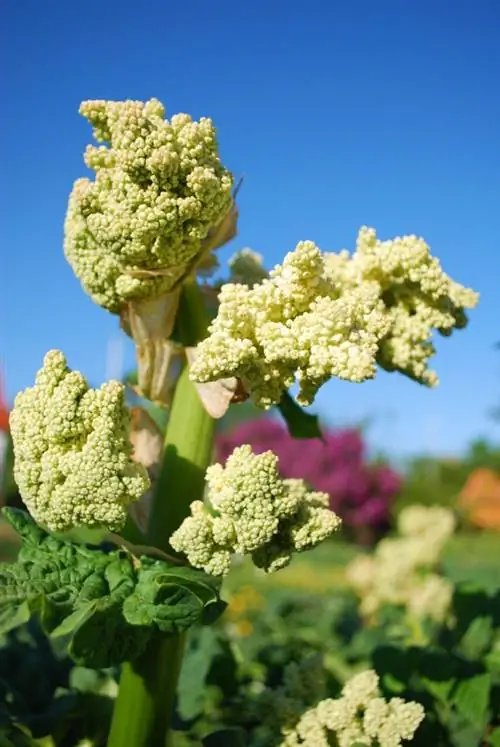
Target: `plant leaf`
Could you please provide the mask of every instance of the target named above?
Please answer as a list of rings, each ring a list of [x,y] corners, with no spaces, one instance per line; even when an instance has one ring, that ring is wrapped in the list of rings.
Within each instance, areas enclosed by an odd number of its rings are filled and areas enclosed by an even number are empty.
[[[203,711],[206,680],[215,657],[223,651],[217,632],[212,628],[208,627],[201,630],[195,641],[190,641],[191,644],[184,657],[178,685],[178,712],[182,719],[188,721],[193,719]]]
[[[472,621],[462,638],[460,642],[459,651],[466,657],[471,660],[479,660],[489,648],[493,637],[493,621],[491,615],[484,615],[476,618]]]
[[[500,726],[493,729],[488,736],[486,740],[487,744],[491,745],[491,747],[500,747]]]
[[[302,439],[323,438],[319,424],[319,420],[318,416],[307,413],[299,406],[286,391],[282,396],[278,408],[287,425],[290,434],[293,438]]]
[[[138,581],[134,592],[124,601],[123,610],[126,620],[134,625],[150,626],[154,623],[161,632],[170,633],[184,630],[198,621],[205,621],[205,608],[215,605],[220,615],[226,605],[219,598],[220,581],[213,579],[203,572],[186,566],[171,565],[151,558],[143,558],[138,574]]]
[[[486,726],[487,716],[491,686],[491,675],[488,673],[483,673],[459,682],[453,698],[454,703],[459,714],[463,716],[470,724],[477,728],[482,728]]]
[[[0,632],[11,630],[36,615],[46,633],[65,643],[69,654],[78,664],[95,668],[107,668],[135,658],[144,648],[149,638],[159,632],[170,633],[186,629],[197,622],[205,623],[214,620],[226,607],[220,596],[220,582],[201,571],[160,558],[132,554],[129,550],[108,545],[107,549],[68,542],[40,530],[27,513],[10,509],[3,512],[24,538],[16,564],[0,564]]]

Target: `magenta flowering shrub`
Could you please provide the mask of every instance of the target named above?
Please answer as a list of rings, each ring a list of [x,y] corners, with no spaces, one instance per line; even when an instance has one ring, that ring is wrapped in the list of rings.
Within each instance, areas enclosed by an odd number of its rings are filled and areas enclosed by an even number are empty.
[[[264,417],[242,423],[225,433],[220,433],[216,440],[217,460],[224,462],[236,446],[249,443],[256,454],[271,449],[279,458],[280,471],[285,478],[303,478],[312,488],[330,494],[331,509],[342,516],[344,527],[362,541],[369,535],[373,538],[388,527],[393,501],[401,486],[401,477],[389,467],[381,464],[372,464],[367,461],[365,445],[362,435],[356,428],[324,431],[324,439],[293,439],[284,425],[268,417]]]

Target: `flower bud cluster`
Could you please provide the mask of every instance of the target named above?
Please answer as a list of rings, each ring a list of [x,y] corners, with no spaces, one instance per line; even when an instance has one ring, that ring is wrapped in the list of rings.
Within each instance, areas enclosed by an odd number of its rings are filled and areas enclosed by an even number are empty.
[[[119,531],[126,522],[128,505],[142,496],[149,488],[150,482],[145,468],[132,461],[132,446],[129,438],[130,420],[124,399],[125,387],[117,381],[109,381],[99,389],[90,389],[81,372],[70,371],[62,352],[54,350],[46,354],[43,367],[37,373],[35,385],[18,394],[10,418],[15,460],[14,475],[24,502],[34,519],[52,531],[66,531],[74,527],[105,527],[112,531]]]
[[[348,287],[355,287],[361,283],[374,283],[382,300],[390,323],[390,330],[381,341],[377,355],[377,363],[388,371],[398,371],[422,384],[434,386],[439,382],[436,373],[428,369],[428,361],[435,352],[431,339],[434,330],[445,336],[449,336],[453,330],[465,327],[467,323],[465,310],[477,306],[478,294],[452,280],[443,270],[438,259],[432,256],[429,247],[423,239],[412,234],[387,241],[379,241],[373,228],[362,227],[359,232],[355,252],[351,257],[344,251],[339,262],[338,255],[326,255],[327,274],[333,282],[343,283]]]
[[[96,303],[117,314],[128,301],[157,297],[171,290],[200,255],[203,241],[224,219],[232,207],[232,176],[222,165],[219,157],[215,129],[210,119],[202,118],[198,123],[186,114],[176,114],[166,121],[164,107],[157,99],[145,103],[138,101],[85,101],[79,111],[92,124],[95,139],[102,145],[88,145],[85,155],[85,164],[95,172],[95,179],[81,178],[75,182],[69,201],[65,225],[65,254],[85,290]]]
[[[191,564],[213,575],[228,574],[233,554],[249,554],[256,566],[270,573],[286,566],[294,553],[313,547],[330,535],[340,526],[340,519],[328,508],[329,498],[327,494],[310,491],[302,480],[281,478],[278,468],[278,458],[270,451],[255,456],[250,446],[245,445],[233,450],[224,467],[218,463],[208,468],[206,474],[210,510],[200,500],[191,503],[191,513],[171,537],[170,544],[176,551],[184,553]]]
[[[266,408],[279,402],[283,392],[297,381],[299,385],[298,402],[309,406],[322,385],[333,377],[359,382],[375,377],[377,364],[389,371],[399,371],[425,385],[438,383],[435,374],[427,369],[428,360],[434,353],[431,339],[434,329],[445,335],[467,324],[464,309],[476,306],[477,294],[453,281],[445,273],[425,242],[415,236],[398,237],[391,241],[379,242],[373,229],[361,228],[355,252],[323,253],[312,241],[303,241],[260,282],[247,286],[238,279],[221,287],[219,311],[209,330],[209,336],[200,344],[196,362],[191,371],[192,379],[201,383],[234,376],[239,378],[257,406]]]
[[[369,747],[399,747],[407,740],[412,740],[417,729],[424,718],[425,713],[421,704],[411,701],[407,702],[397,696],[387,701],[381,696],[379,689],[379,678],[375,671],[367,670],[352,677],[345,685],[340,698],[323,700],[315,707],[306,711],[301,717],[293,729],[284,734],[280,747],[299,747],[303,744],[307,747],[351,747],[355,743]]]
[[[347,568],[347,577],[361,599],[361,612],[368,617],[375,615],[384,604],[403,606],[409,615],[416,618],[429,618],[440,622],[446,617],[451,601],[453,588],[450,582],[435,572],[445,546],[455,527],[455,519],[452,512],[444,508],[415,505],[403,509],[398,520],[399,537],[383,539],[377,546],[373,556],[361,555],[354,559]]]

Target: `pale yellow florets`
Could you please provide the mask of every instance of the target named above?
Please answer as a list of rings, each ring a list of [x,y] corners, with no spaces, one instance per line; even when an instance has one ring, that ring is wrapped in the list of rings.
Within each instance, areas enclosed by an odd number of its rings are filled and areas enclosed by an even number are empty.
[[[132,447],[129,438],[129,414],[124,402],[124,386],[116,381],[109,381],[99,389],[90,389],[82,373],[69,370],[63,353],[53,350],[45,356],[43,368],[37,373],[35,385],[17,395],[10,419],[15,458],[14,473],[24,503],[37,522],[54,531],[64,531],[81,526],[92,527],[103,526],[113,531],[121,529],[127,518],[127,506],[146,492],[150,485],[146,470],[131,460]]]
[[[452,512],[442,507],[410,506],[401,512],[398,521],[399,537],[383,539],[377,546],[372,557],[360,555],[347,567],[347,577],[361,598],[361,611],[368,617],[375,615],[383,604],[392,604],[405,607],[409,615],[418,618],[428,617],[441,622],[445,617],[451,602],[453,587],[449,581],[435,573],[435,569],[442,555],[445,545],[455,528],[455,519]]]
[[[374,376],[379,339],[389,330],[375,286],[368,283],[359,288],[349,288],[344,294],[325,278],[323,255],[312,242],[302,242],[260,283],[251,288],[233,284],[224,285],[221,291],[219,313],[209,329],[210,335],[199,347],[197,360],[191,371],[192,379],[203,382],[233,376],[240,378],[256,404],[266,408],[279,401],[283,392],[297,379],[300,385],[298,401],[310,405],[320,385],[333,376],[359,382]]]
[[[265,408],[278,403],[283,392],[297,380],[300,386],[297,399],[301,404],[310,405],[321,385],[333,377],[360,382],[374,377],[377,364],[389,371],[397,370],[427,386],[437,383],[437,376],[428,369],[428,361],[434,352],[431,339],[434,329],[445,335],[466,324],[464,309],[477,305],[477,294],[455,283],[443,271],[423,240],[411,235],[384,242],[377,240],[374,229],[361,228],[355,253],[324,254],[310,241],[300,242],[294,250],[260,282],[249,287],[232,283],[221,287],[219,314],[210,326],[208,338],[199,345],[197,359],[191,371],[192,380],[203,382],[234,376],[240,379],[256,404]]]
[[[215,129],[210,119],[204,118],[195,123],[187,114],[174,115],[170,121],[164,119],[164,106],[153,98],[146,103],[135,101],[85,101],[79,109],[93,127],[96,140],[107,144],[98,147],[88,146],[85,155],[86,165],[95,171],[95,181],[83,178],[76,181],[70,197],[65,226],[65,255],[85,289],[97,304],[117,313],[128,301],[159,296],[173,287],[199,255],[202,241],[226,216],[232,205],[232,175],[222,166],[218,153]]]
[[[228,572],[232,554],[250,554],[255,564],[270,573],[290,563],[293,552],[299,552],[317,544],[335,531],[340,526],[340,520],[328,507],[328,495],[321,493],[311,492],[301,480],[283,480],[278,473],[278,459],[271,451],[255,456],[249,446],[241,446],[234,450],[224,466],[216,464],[207,469],[206,477],[212,513],[198,500],[191,505],[191,514],[171,537],[170,542],[174,549],[185,554],[192,565],[214,575],[224,575]]]
[[[434,330],[448,336],[454,328],[460,329],[465,326],[467,321],[464,310],[476,306],[478,299],[478,294],[452,280],[443,270],[438,259],[432,256],[429,247],[423,239],[412,234],[387,241],[379,241],[373,228],[362,227],[359,232],[355,251],[350,260],[348,254],[344,252],[341,259],[336,255],[327,255],[325,263],[330,280],[355,287],[368,282],[375,284],[384,303],[391,330],[381,342],[377,357],[377,364],[389,371],[396,370],[428,386],[435,386],[438,382],[437,375],[428,369],[428,361],[435,351],[431,340]]]
[[[404,740],[411,740],[425,715],[423,707],[417,702],[406,702],[400,698],[392,698],[388,701],[381,697],[378,686],[379,678],[374,670],[368,670],[355,676],[345,685],[340,698],[323,700],[315,707],[306,711],[300,718],[293,729],[281,730],[284,738],[280,743],[281,747],[297,747],[301,745],[305,747],[351,747],[355,743],[376,747],[400,747]]]

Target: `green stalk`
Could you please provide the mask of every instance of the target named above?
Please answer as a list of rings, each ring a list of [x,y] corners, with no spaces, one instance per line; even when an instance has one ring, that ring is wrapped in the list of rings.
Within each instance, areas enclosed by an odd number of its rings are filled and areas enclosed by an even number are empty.
[[[165,438],[162,465],[154,493],[146,543],[173,554],[168,539],[188,514],[191,501],[203,499],[205,469],[210,464],[213,444],[214,422],[206,412],[185,367],[176,387]],[[170,727],[186,635],[157,636],[138,659],[123,666],[107,747],[171,747]],[[199,289],[193,282],[183,288],[178,318],[178,332],[184,345],[193,345],[205,336],[207,324],[205,308]]]

